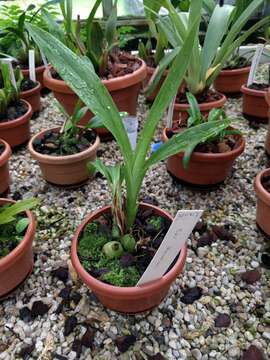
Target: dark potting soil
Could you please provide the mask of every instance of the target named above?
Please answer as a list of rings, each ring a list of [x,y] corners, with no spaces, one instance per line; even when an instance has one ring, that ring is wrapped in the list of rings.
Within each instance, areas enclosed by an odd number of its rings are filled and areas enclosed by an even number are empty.
[[[264,175],[261,180],[262,184],[262,185],[266,191],[268,191],[270,194],[270,175]]]
[[[226,64],[228,65],[221,70],[226,70],[243,69],[241,68],[247,67],[251,65],[251,61],[250,61],[243,57],[240,57],[236,60],[238,61],[232,61],[232,63],[230,64]]]
[[[219,139],[206,143],[200,144],[195,147],[194,152],[207,153],[207,154],[214,153],[216,154],[229,152],[239,147],[240,143],[239,142],[239,137],[234,135],[228,135],[221,140]],[[167,137],[170,138],[173,136],[186,129],[184,126],[183,128],[177,129],[173,129],[167,130]]]
[[[256,90],[263,91],[269,90],[268,89],[270,86],[270,84],[264,83],[254,83],[250,85],[247,87],[250,89]]]
[[[200,94],[196,95],[197,102],[200,104],[203,103],[207,103],[217,101],[221,99],[222,95],[219,94],[214,91],[210,90],[208,90]],[[186,91],[182,93],[183,92],[178,93],[177,97],[176,98],[176,103],[183,104],[188,104],[188,101],[186,96],[187,90]]]
[[[122,52],[118,51],[111,54],[109,58],[107,66],[103,74],[100,75],[102,80],[107,80],[130,74],[134,72],[139,69],[141,65],[141,61],[136,57],[127,52]],[[51,74],[54,79],[62,80],[59,74],[52,68]]]
[[[1,156],[5,149],[5,146],[4,145],[0,143],[0,154]]]
[[[21,216],[17,216],[15,221],[11,222],[10,223],[1,225],[0,230],[0,260],[3,256],[4,257],[10,253],[11,251],[15,249],[22,240],[27,229],[27,227],[22,233],[18,233],[16,229],[16,224],[17,224],[19,220],[23,219],[24,217],[20,215]],[[0,211],[1,213],[1,208],[4,206],[0,206]]]
[[[21,91],[27,91],[33,89],[37,86],[38,86],[38,83],[33,81],[29,79],[27,79],[23,81],[20,88]]]
[[[151,56],[148,56],[145,60],[146,65],[149,67],[154,68],[156,67],[154,55],[149,55]]]
[[[27,64],[21,63],[19,65],[21,69],[25,70],[29,70],[29,65],[27,60]],[[37,63],[36,62],[35,67],[39,67],[43,65],[43,62],[42,61]]]
[[[5,114],[0,114],[0,123],[2,122],[6,122],[10,121],[15,120],[22,116],[28,111],[28,107],[25,103],[20,100],[19,100],[14,103],[10,104]]]
[[[150,263],[156,252],[163,240],[171,224],[170,221],[155,214],[153,210],[149,209],[145,210],[139,209],[136,219],[135,224],[132,229],[131,234],[137,243],[134,252],[123,252],[119,258],[112,259],[108,259],[102,250],[104,245],[109,242],[114,241],[122,242],[120,238],[112,238],[112,218],[110,214],[105,214],[86,226],[79,240],[78,249],[78,255],[81,262],[85,269],[94,277],[106,283],[119,286],[134,286],[138,281]],[[175,260],[172,265],[168,264],[168,270],[173,266]]]
[[[62,156],[73,155],[81,152],[87,149],[92,145],[93,145],[96,139],[96,135],[94,131],[81,129],[74,139],[72,138],[68,140],[64,141],[63,135],[58,132],[52,131],[50,130],[43,135],[45,136],[41,139],[36,139],[33,145],[35,150],[40,153],[45,155],[58,156]]]

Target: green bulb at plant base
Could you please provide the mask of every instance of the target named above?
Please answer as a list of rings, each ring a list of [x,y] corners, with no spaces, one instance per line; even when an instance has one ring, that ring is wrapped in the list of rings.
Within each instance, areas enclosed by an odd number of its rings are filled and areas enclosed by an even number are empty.
[[[133,236],[128,234],[127,234],[120,238],[122,239],[120,240],[123,247],[126,251],[131,253],[132,252],[135,250],[136,242]]]
[[[121,244],[122,243],[120,243],[116,241],[112,241],[107,243],[103,246],[103,252],[106,256],[107,258],[112,259],[119,258],[124,252],[123,248]]]

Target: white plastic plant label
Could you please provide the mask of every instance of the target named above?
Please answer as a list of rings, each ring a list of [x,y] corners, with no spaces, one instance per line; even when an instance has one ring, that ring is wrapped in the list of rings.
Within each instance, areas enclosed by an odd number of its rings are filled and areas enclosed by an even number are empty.
[[[31,49],[30,51],[29,49],[29,56],[28,54],[29,62],[29,76],[30,80],[33,80],[31,81],[36,82],[36,78],[35,63],[35,51]]]
[[[175,96],[172,101],[168,109],[167,118],[167,122],[166,127],[168,128],[172,128],[173,122],[173,117],[174,107],[176,99],[176,96]]]
[[[15,89],[17,90],[17,85],[15,77],[13,68],[12,63],[13,59],[11,58],[4,58],[6,59],[1,59],[1,62],[4,63],[8,64],[10,77],[10,80]]]
[[[262,44],[258,44],[253,58],[249,75],[248,79],[247,86],[250,86],[254,81],[259,63],[264,49],[264,45]]]
[[[127,116],[122,118],[126,130],[129,138],[132,150],[135,150],[137,142],[138,128],[138,119],[135,117],[131,116]]]
[[[137,284],[137,286],[142,285],[147,283],[158,279],[162,277],[186,242],[192,231],[199,220],[202,216],[203,210],[179,210],[165,237],[162,242],[154,257]]]
[[[43,63],[45,65],[46,71],[47,69],[50,74],[50,71],[48,63],[46,58],[44,54],[42,54],[44,53],[40,51]]]

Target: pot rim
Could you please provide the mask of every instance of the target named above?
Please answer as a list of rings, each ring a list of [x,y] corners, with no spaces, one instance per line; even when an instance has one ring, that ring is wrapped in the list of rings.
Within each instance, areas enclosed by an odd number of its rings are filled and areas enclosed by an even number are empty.
[[[265,97],[266,100],[270,107],[270,86],[266,92]]]
[[[7,142],[2,139],[0,139],[0,143],[2,143],[5,147],[4,151],[0,156],[0,166],[3,166],[9,159],[11,157],[12,151],[10,146]]]
[[[225,76],[239,75],[244,73],[248,73],[250,71],[251,67],[252,66],[249,66],[240,68],[232,69],[227,69],[221,70],[218,76],[220,75]]]
[[[18,118],[10,121],[1,122],[0,125],[0,130],[4,130],[14,128],[27,122],[28,122],[31,117],[33,113],[32,107],[29,102],[23,99],[18,99],[21,101],[25,103],[28,107],[28,109],[26,113]]]
[[[227,100],[227,97],[223,94],[219,92],[216,91],[214,92],[222,97],[218,100],[203,103],[199,104],[199,107],[201,111],[208,110],[217,107],[223,106]],[[176,103],[175,102],[174,107],[175,110],[184,111],[188,110],[190,107],[191,106],[187,103],[182,104],[178,103]]]
[[[258,198],[269,205],[270,205],[270,194],[263,186],[261,180],[264,175],[268,173],[270,177],[270,167],[259,172],[256,176],[254,182],[254,188]]]
[[[9,254],[4,257],[0,259],[0,272],[5,270],[14,261],[19,257],[20,257],[29,243],[32,242],[32,237],[36,230],[36,221],[34,216],[32,212],[28,210],[26,211],[25,212],[30,222],[28,226],[27,230],[22,240],[17,246],[16,248],[12,250]],[[16,203],[16,201],[9,199],[0,198],[0,204],[7,203]]]
[[[142,59],[138,58],[141,62],[141,66],[136,70],[133,73],[107,80],[101,80],[104,85],[106,86],[109,91],[118,90],[132,86],[144,80],[147,74],[147,67],[145,63]],[[74,92],[65,82],[64,80],[54,79],[49,73],[49,69],[45,69],[43,75],[44,85],[54,91],[59,92],[60,88],[62,93],[73,94]]]
[[[126,298],[141,297],[158,290],[160,288],[164,285],[167,286],[177,277],[184,266],[187,253],[187,242],[182,248],[176,263],[171,270],[159,279],[141,286],[125,287],[120,287],[107,284],[93,277],[85,270],[80,261],[77,252],[77,248],[79,237],[85,226],[101,214],[110,210],[111,206],[109,205],[96,210],[87,216],[79,226],[76,231],[72,239],[71,254],[71,261],[79,277],[87,284],[91,281],[91,285],[88,286],[100,294],[110,293],[111,297],[117,297],[121,296]],[[147,206],[173,221],[173,217],[167,212],[156,206],[144,203],[140,203],[140,206]]]
[[[21,96],[28,97],[34,95],[40,91],[41,89],[41,85],[39,81],[36,81],[37,85],[33,88],[25,91],[21,91],[20,94]]]
[[[44,71],[46,67],[44,64],[36,67],[35,68],[36,73],[40,73]],[[29,68],[23,68],[25,69],[21,69],[21,70],[23,74],[29,74]]]
[[[229,158],[234,158],[242,154],[245,148],[245,138],[241,135],[239,135],[239,137],[240,143],[238,147],[228,152],[222,153],[214,153],[210,154],[198,152],[193,152],[191,156],[191,160],[199,161],[204,162],[212,161],[214,162],[218,162],[222,160],[226,160]],[[168,128],[164,128],[162,136],[165,141],[165,142],[169,140],[167,136],[167,132]],[[171,156],[177,156],[181,158],[183,158],[184,154],[184,152],[179,152],[176,154]],[[232,126],[231,129],[235,129]]]
[[[266,95],[268,90],[257,90],[248,88],[246,85],[242,85],[241,90],[242,93],[248,95],[252,96],[261,97],[265,98]]]
[[[28,145],[28,148],[31,154],[34,159],[39,161],[40,162],[51,164],[63,164],[81,161],[88,158],[90,154],[96,150],[100,144],[100,139],[96,132],[96,138],[94,144],[92,145],[88,148],[76,154],[63,156],[57,156],[45,155],[38,152],[34,149],[33,142],[38,138],[39,138],[49,131],[56,131],[61,129],[61,127],[57,126],[59,127],[55,127],[45,130],[43,130],[38,133],[31,138]],[[83,125],[78,127],[83,128]]]

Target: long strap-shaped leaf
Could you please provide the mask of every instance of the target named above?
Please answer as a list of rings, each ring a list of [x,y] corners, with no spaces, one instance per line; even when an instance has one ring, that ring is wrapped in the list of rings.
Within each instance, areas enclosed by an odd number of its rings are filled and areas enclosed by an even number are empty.
[[[108,91],[94,71],[93,67],[89,59],[80,57],[75,54],[59,41],[45,31],[32,24],[26,24],[29,32],[37,44],[67,84],[80,98],[89,109],[97,116],[101,118],[105,126],[113,135],[117,141],[123,155],[127,159],[132,159],[133,155],[129,140],[117,108],[112,99]]]

